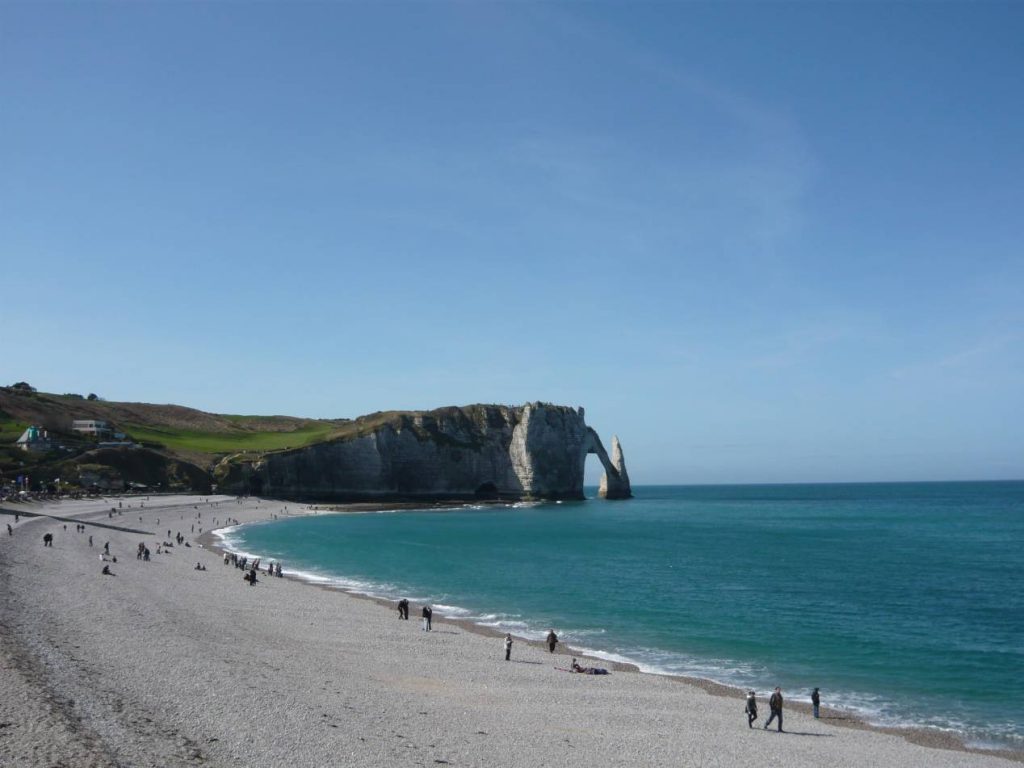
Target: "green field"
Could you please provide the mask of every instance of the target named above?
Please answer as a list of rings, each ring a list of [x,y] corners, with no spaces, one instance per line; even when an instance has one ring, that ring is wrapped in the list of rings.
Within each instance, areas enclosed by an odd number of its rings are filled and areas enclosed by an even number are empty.
[[[125,430],[135,441],[160,445],[171,450],[216,454],[232,453],[246,451],[260,452],[302,447],[328,438],[338,425],[326,422],[310,422],[296,430],[284,432],[242,430],[226,432],[208,432],[149,427],[137,425],[125,425]]]
[[[22,434],[28,425],[2,416],[0,416],[0,445],[4,445],[9,443],[13,444]]]

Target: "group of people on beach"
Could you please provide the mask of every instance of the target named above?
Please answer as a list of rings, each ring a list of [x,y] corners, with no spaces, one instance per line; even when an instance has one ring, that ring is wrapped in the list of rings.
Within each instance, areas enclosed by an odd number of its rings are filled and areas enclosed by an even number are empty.
[[[783,698],[780,687],[776,687],[769,698],[770,716],[763,727],[766,731],[773,722],[777,720],[777,728],[778,732],[783,732]],[[752,728],[758,717],[756,695],[755,691],[751,690],[747,693],[745,710],[748,720],[748,727]],[[815,687],[810,696],[814,719],[820,719],[820,689]]]
[[[428,605],[424,605],[421,610],[421,627],[423,631],[432,631],[432,617],[433,613],[432,608]],[[398,618],[401,620],[409,620],[409,601],[403,598],[397,603],[398,611]]]
[[[223,559],[224,565],[233,565],[237,568],[245,571],[243,578],[250,586],[254,586],[258,581],[257,574],[260,570],[260,566],[261,558],[257,558],[250,564],[247,556],[240,556],[236,553],[230,552],[225,552]],[[280,562],[271,561],[267,567],[267,572],[268,576],[283,577],[282,567]]]

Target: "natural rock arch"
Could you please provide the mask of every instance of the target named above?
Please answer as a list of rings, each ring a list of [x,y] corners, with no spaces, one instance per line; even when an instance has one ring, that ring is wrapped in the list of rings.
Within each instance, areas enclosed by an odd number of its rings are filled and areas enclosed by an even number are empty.
[[[605,470],[600,482],[598,494],[601,498],[612,499],[627,499],[632,497],[630,482],[627,473],[620,443],[617,436],[613,436],[612,441],[613,452],[610,458],[598,435],[592,428],[587,427],[587,436],[583,443],[582,449],[581,462],[585,462],[586,455],[593,454],[597,456]]]

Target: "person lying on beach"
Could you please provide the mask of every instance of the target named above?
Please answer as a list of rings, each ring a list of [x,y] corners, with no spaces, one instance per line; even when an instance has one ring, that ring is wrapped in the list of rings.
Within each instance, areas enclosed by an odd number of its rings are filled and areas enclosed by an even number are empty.
[[[609,674],[608,670],[604,668],[590,667],[583,667],[578,664],[575,658],[572,661],[571,672],[584,674],[597,675],[605,675]]]

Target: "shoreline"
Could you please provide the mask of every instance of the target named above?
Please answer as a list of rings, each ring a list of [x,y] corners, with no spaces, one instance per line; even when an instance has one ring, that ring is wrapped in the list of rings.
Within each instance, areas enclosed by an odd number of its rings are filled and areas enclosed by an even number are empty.
[[[628,763],[659,768],[698,767],[862,768],[866,765],[896,765],[919,768],[1009,768],[1022,762],[1005,752],[913,744],[904,734],[812,718],[788,701],[784,733],[747,728],[735,688],[685,678],[629,673],[635,668],[598,662],[621,673],[600,677],[559,673],[572,649],[564,646],[554,659],[540,643],[519,639],[507,664],[496,631],[463,620],[438,617],[430,634],[396,618],[394,603],[326,585],[318,591],[299,578],[263,578],[251,587],[222,558],[209,529],[212,518],[237,519],[239,525],[271,521],[284,503],[216,497],[169,496],[113,500],[28,503],[23,509],[44,515],[15,523],[13,535],[0,538],[0,686],[8,695],[0,698],[0,764],[17,768],[70,765],[80,768],[223,766],[270,763],[298,768],[431,765],[577,766]],[[113,576],[100,575],[100,556],[109,542]],[[154,549],[150,562],[133,558],[140,542]],[[166,533],[177,544],[156,552]],[[305,514],[304,505],[287,504],[292,515]],[[41,543],[44,532],[55,536],[52,548]]]
[[[918,726],[887,726],[873,723],[857,711],[824,706],[820,708],[822,720],[841,727],[896,736],[916,745],[932,748],[1004,758],[1024,764],[1024,749],[971,747],[962,735],[952,732]],[[579,658],[605,665],[612,671],[655,677],[697,688],[713,696],[743,701],[747,689],[705,678],[658,672],[645,672],[636,663],[612,660],[593,655],[560,641],[553,655]],[[512,507],[514,502],[504,501],[444,502],[438,501],[428,506],[414,502],[360,502],[317,505],[307,504],[305,513],[287,513],[285,517],[302,517],[323,514],[359,514],[380,512],[427,511],[445,512],[469,509],[483,505]],[[286,572],[283,577],[305,585],[331,592],[341,592],[350,597],[379,605],[393,612],[397,610],[397,600],[364,593],[336,584],[321,583]],[[505,631],[478,624],[466,618],[442,616],[439,621],[458,626],[466,631],[493,639],[504,638]],[[197,539],[199,545],[219,554],[232,551],[217,534],[228,528],[241,528],[251,522],[206,531]],[[812,715],[811,704],[786,698],[785,709]],[[526,638],[512,633],[516,641],[547,652],[545,641]],[[292,504],[297,502],[274,499],[264,499],[273,503]],[[763,697],[759,702],[762,707],[768,706]],[[272,521],[252,521],[264,523],[280,521],[277,517]]]

